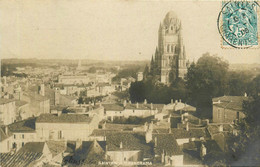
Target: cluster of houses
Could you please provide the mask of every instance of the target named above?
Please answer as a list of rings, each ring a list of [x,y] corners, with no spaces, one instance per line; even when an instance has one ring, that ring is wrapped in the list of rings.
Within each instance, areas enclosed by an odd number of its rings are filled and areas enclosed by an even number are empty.
[[[237,136],[239,131],[234,128],[234,123],[245,116],[242,111],[243,101],[251,99],[246,96],[225,96],[213,98],[212,120],[197,118],[196,108],[179,100],[173,100],[168,104],[157,104],[149,103],[145,100],[141,103],[134,103],[120,100],[112,102],[105,101],[91,104],[78,104],[78,97],[75,93],[79,94],[83,91],[87,91],[87,96],[104,96],[116,91],[122,91],[127,90],[135,79],[130,77],[121,79],[120,84],[112,86],[110,75],[93,76],[95,81],[91,82],[91,75],[87,77],[83,75],[58,75],[57,83],[43,82],[43,80],[6,77],[1,78],[0,119],[0,166],[62,166],[77,165],[87,166],[91,164],[100,165],[115,165],[130,166],[139,165],[170,166],[198,166],[211,165],[227,152],[231,136]],[[138,118],[139,122],[130,124],[115,122],[116,118],[132,120]],[[141,72],[136,80],[142,80]]]
[[[19,97],[32,95],[31,100],[22,102],[18,99],[10,99],[0,98],[1,116],[1,140],[0,144],[1,150],[0,156],[1,160],[1,166],[42,166],[47,164],[55,166],[67,165],[71,164],[78,165],[87,165],[93,163],[97,165],[123,165],[127,166],[131,165],[182,166],[204,166],[207,162],[211,162],[216,153],[223,154],[227,149],[229,142],[229,137],[233,135],[237,135],[238,131],[234,129],[233,123],[244,116],[242,113],[242,102],[249,97],[231,96],[224,96],[213,99],[213,118],[212,122],[208,120],[202,120],[196,116],[196,108],[179,100],[173,101],[169,104],[158,104],[148,103],[146,100],[142,103],[133,103],[125,101],[121,104],[85,104],[79,105],[69,100],[65,102],[60,96],[64,97],[56,91],[42,85],[28,88],[28,92],[25,92]],[[138,117],[145,121],[139,124],[116,124],[112,122],[116,118],[129,118],[132,117]],[[27,114],[27,115],[17,120],[17,112]],[[24,103],[29,109],[23,108]],[[30,93],[36,89],[36,93]]]

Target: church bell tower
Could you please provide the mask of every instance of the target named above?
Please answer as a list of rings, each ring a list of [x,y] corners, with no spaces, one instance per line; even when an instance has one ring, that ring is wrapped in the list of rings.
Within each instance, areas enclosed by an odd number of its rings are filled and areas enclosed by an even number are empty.
[[[185,78],[184,77],[187,72],[186,56],[185,49],[183,42],[182,31],[182,27],[181,22],[173,11],[169,11],[171,12],[168,12],[163,21],[160,25],[158,33],[158,52],[156,49],[157,55],[155,59],[155,62],[158,68],[160,75],[160,81],[165,84],[169,84],[170,83],[172,79],[176,79],[177,77],[181,78]]]

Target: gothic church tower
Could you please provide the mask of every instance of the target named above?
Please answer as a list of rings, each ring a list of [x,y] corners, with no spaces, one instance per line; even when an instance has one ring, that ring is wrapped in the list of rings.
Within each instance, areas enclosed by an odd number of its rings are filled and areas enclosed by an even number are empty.
[[[169,84],[171,80],[172,79],[176,79],[177,77],[181,78],[185,78],[184,77],[187,72],[187,67],[185,49],[183,42],[182,31],[181,21],[179,20],[177,16],[174,12],[170,11],[171,12],[168,12],[159,28],[158,35],[158,50],[156,47],[155,58],[155,63],[159,71],[158,71],[160,75],[160,81],[165,84]]]

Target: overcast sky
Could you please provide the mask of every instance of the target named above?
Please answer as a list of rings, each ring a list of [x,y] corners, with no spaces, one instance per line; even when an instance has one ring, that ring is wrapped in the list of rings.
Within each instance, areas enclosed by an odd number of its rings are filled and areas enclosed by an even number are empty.
[[[49,0],[45,1],[41,0],[0,0],[0,58],[62,58],[85,59],[127,60],[143,60],[150,59],[158,43],[158,28],[160,23],[164,18],[168,11],[173,10],[182,21],[184,41],[187,54],[190,60],[197,60],[203,53],[208,52],[213,54],[217,54],[232,63],[249,63],[260,62],[260,49],[221,49],[221,39],[217,29],[217,17],[221,7],[220,1],[212,2],[188,1],[184,2],[168,1],[122,1],[116,0],[104,1],[72,0]]]

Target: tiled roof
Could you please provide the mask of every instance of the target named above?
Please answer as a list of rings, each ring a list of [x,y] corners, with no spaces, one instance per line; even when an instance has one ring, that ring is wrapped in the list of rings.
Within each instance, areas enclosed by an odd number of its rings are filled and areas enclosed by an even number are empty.
[[[36,123],[90,123],[92,119],[92,118],[82,114],[61,114],[60,116],[52,114],[42,114],[36,119]]]
[[[39,153],[43,153],[43,149],[45,144],[45,142],[29,142],[25,144],[18,152],[28,152]]]
[[[49,98],[45,96],[42,96],[35,92],[28,92],[24,93],[24,95],[29,97],[31,100],[38,101],[44,101],[49,100]]]
[[[35,161],[36,161],[41,158],[42,154],[43,153],[27,152],[19,152],[14,154],[10,153],[0,153],[0,157],[1,161],[0,162],[0,166],[5,167],[25,167],[30,165]]]
[[[46,143],[48,147],[51,152],[53,157],[61,153],[66,150],[66,147],[65,142],[61,141],[47,141]]]
[[[219,126],[221,125],[215,125],[217,124],[213,125],[208,125],[207,129],[210,134],[213,135],[219,133],[220,133],[219,130]],[[231,124],[223,124],[223,132],[232,132],[233,128]]]
[[[221,97],[213,98],[212,100],[214,104],[213,105],[218,107],[230,109],[235,110],[239,110],[240,112],[243,108],[242,109],[243,101],[248,100],[250,99],[248,97],[240,96],[223,96]],[[220,103],[217,103],[218,102]]]
[[[152,157],[151,152],[152,154],[152,148],[151,144],[147,144],[143,141],[145,141],[145,137],[143,134],[137,133],[121,133],[117,132],[119,133],[110,133],[106,135],[107,149],[109,151],[118,151],[122,150],[129,151],[139,151],[139,150],[143,152],[144,153],[144,157]],[[120,144],[122,141],[123,148],[120,148]]]
[[[99,83],[95,86],[101,87],[108,86],[112,86],[108,83],[102,82],[103,83]]]
[[[124,131],[120,129],[117,130],[113,129],[112,130],[108,129],[95,129],[90,136],[103,136],[103,137],[108,135],[109,134],[121,133],[125,133],[128,134],[126,133],[135,134],[133,133],[142,135],[146,134],[144,132],[128,131]]]
[[[13,123],[9,125],[8,126],[11,132],[35,132],[35,124],[36,118],[31,118],[17,122]]]
[[[213,152],[213,153],[216,152],[222,152],[221,148],[219,146],[215,140],[206,140],[205,144],[204,142],[206,149],[207,147],[207,151],[208,153]]]
[[[9,103],[15,101],[14,99],[10,99],[0,98],[0,105],[3,104]]]
[[[153,105],[149,104],[145,104],[141,103],[138,104],[138,108],[137,109],[137,104],[131,104],[127,103],[125,108],[128,109],[144,110],[151,110],[149,109],[153,108],[153,110],[158,109],[158,110],[162,110],[162,109],[164,106],[164,104],[151,104]]]
[[[103,105],[106,111],[123,111],[124,109],[123,105],[119,104],[102,104],[102,107]]]
[[[81,148],[83,152],[84,151],[86,153],[88,153],[90,150],[93,143],[94,142],[96,142],[94,141],[83,141],[82,144]],[[96,141],[98,143],[101,148],[105,151],[106,149],[106,141]]]
[[[67,144],[65,152],[68,153],[73,153],[75,151],[76,147],[76,141],[67,141]]]
[[[220,102],[228,102],[232,101],[237,102],[242,102],[244,100],[248,100],[248,97],[242,96],[220,96],[222,97],[217,97],[212,99],[213,102],[218,102],[220,99]]]
[[[153,137],[153,141],[156,142],[155,139],[156,137],[157,139],[157,145],[155,144],[156,145],[154,150],[156,155],[161,155],[163,152],[168,155],[181,155],[183,154],[181,150],[176,141],[174,134],[154,134]]]
[[[202,165],[202,161],[200,155],[200,153],[201,141],[192,141],[188,143],[184,143],[183,146],[184,157],[183,158],[183,164],[186,165]]]
[[[28,104],[26,101],[16,100],[15,103],[16,107],[20,107],[25,105]]]
[[[196,129],[189,129],[189,131],[184,130],[186,129],[181,129],[173,128],[171,130],[173,134],[176,139],[187,138],[194,138],[207,137],[207,134],[204,128]]]
[[[187,105],[181,110],[186,111],[196,111],[196,107],[190,106],[191,105]]]
[[[106,123],[105,128],[109,130],[133,130],[133,128],[141,126],[139,125],[124,124],[118,124]]]

